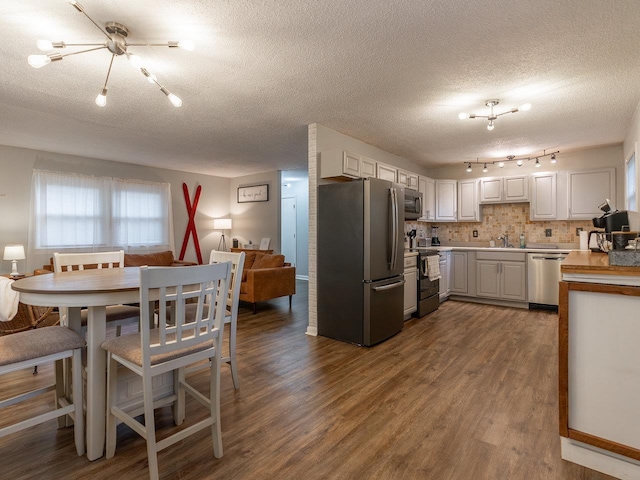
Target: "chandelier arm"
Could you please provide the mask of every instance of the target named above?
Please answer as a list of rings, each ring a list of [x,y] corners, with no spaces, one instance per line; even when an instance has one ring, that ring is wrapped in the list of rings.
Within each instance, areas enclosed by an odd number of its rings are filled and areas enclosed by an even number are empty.
[[[109,34],[95,21],[88,15],[82,6],[78,2],[74,1],[69,3],[78,11],[87,17],[110,41],[112,39],[111,38]]]
[[[150,79],[159,87],[162,89],[163,87],[157,80],[146,68],[142,67],[140,69],[141,73],[146,77],[144,78]]]
[[[60,58],[78,54],[85,53],[98,50],[107,48],[107,46],[103,44],[102,46],[94,48],[73,52],[62,54],[61,53]]]
[[[177,43],[176,45],[172,45],[169,43],[158,44],[142,43],[131,43],[127,42],[127,46],[140,47],[168,47],[177,46]]]
[[[110,75],[110,74],[115,56],[115,54],[112,54],[112,57],[109,66],[103,89],[104,88],[106,88]]]
[[[54,48],[62,48],[72,46],[103,46],[106,44],[102,43],[68,43],[64,42],[64,47],[56,47],[54,44]]]

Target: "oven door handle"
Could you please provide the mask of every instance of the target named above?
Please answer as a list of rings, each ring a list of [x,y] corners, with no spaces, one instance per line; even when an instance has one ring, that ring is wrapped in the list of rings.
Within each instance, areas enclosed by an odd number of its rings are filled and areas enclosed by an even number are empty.
[[[393,289],[401,286],[405,284],[405,280],[401,280],[401,281],[386,285],[382,286],[374,287],[373,290],[377,292],[379,291],[383,291]]]

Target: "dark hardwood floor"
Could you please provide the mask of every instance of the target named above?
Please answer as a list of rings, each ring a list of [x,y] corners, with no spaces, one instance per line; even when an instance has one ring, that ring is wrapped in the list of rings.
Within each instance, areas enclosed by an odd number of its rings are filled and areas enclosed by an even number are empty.
[[[252,315],[250,306],[241,306],[238,334],[239,391],[234,391],[228,366],[222,369],[222,421],[224,457],[214,459],[210,433],[205,430],[160,453],[159,460],[162,479],[419,479],[600,480],[612,478],[561,460],[557,415],[557,314],[548,312],[522,310],[449,301],[428,317],[407,321],[403,332],[374,348],[361,348],[325,338],[307,336],[307,284],[301,281],[290,312],[287,297],[259,305],[258,315]],[[72,428],[58,430],[55,420],[0,440],[0,479],[136,479],[148,477],[145,442],[125,426],[119,426],[116,457],[92,462],[74,453]],[[42,366],[36,378],[27,371],[3,376],[0,396],[7,397],[17,385],[51,381],[51,366]],[[42,405],[44,400],[36,400],[27,407],[18,406],[1,413],[0,424]],[[159,411],[155,420],[162,435],[173,430],[170,407]],[[198,404],[188,403],[187,424],[204,413]],[[208,383],[205,371],[193,373],[196,384],[205,389]]]

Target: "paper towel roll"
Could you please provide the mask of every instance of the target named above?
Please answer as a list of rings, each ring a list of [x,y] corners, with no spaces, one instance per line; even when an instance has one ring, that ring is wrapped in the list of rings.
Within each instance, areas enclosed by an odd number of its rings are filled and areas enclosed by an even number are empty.
[[[587,250],[589,249],[588,244],[588,231],[583,230],[579,232],[580,244],[580,250]]]

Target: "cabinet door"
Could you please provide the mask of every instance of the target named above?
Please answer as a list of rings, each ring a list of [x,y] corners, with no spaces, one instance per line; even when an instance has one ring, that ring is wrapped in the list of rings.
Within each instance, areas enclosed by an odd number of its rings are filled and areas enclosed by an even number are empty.
[[[435,184],[434,180],[426,177],[418,176],[418,189],[423,195],[423,210],[421,220],[435,220],[435,207],[436,203]]]
[[[496,298],[500,298],[500,277],[499,272],[500,262],[487,260],[476,260],[476,286],[477,296],[481,297]]]
[[[408,172],[398,169],[397,172],[397,183],[407,186],[408,184]]]
[[[450,277],[447,258],[447,253],[450,253],[445,251],[445,254],[440,256],[439,266],[441,277],[439,281],[439,295],[440,301],[445,300],[449,296],[450,292],[450,285],[449,281]]]
[[[377,165],[377,178],[393,182],[397,182],[397,169],[388,165],[379,163]]]
[[[513,262],[503,261],[500,266],[501,274],[501,298],[506,300],[523,301],[527,301],[526,276],[526,268],[524,262]]]
[[[568,172],[568,215],[569,219],[592,219],[593,217],[600,216],[602,212],[597,208],[607,198],[615,202],[616,197],[615,190],[615,168],[607,168],[605,169],[582,171]]]
[[[453,251],[451,253],[451,292],[453,293],[468,294],[467,259],[468,259],[467,252]]]
[[[479,215],[478,190],[478,181],[475,179],[471,180],[459,181],[457,186],[458,204],[458,212],[457,217],[458,221],[479,221],[480,217]]]
[[[531,220],[549,220],[557,218],[557,176],[555,172],[548,173],[534,174],[531,177],[531,194],[530,214]]]
[[[346,175],[356,177],[360,177],[360,156],[351,154],[345,151],[343,158],[343,173]]]
[[[373,160],[367,157],[361,156],[361,164],[360,169],[362,178],[376,177],[376,164],[375,160]]]
[[[435,220],[440,221],[457,221],[457,199],[456,194],[457,184],[457,180],[435,180],[436,206],[436,211]]]
[[[419,188],[418,179],[418,175],[411,173],[410,172],[407,176],[407,185],[406,183],[407,188],[414,190],[418,190]]]
[[[405,282],[404,287],[404,315],[409,315],[417,310],[417,268],[411,268],[406,270],[405,269],[404,278]]]
[[[493,178],[482,178],[480,181],[480,203],[497,203],[502,201],[503,185],[503,181],[502,177],[497,177]]]
[[[528,188],[528,176],[524,175],[517,176],[503,177],[503,200],[507,203],[529,201]]]

